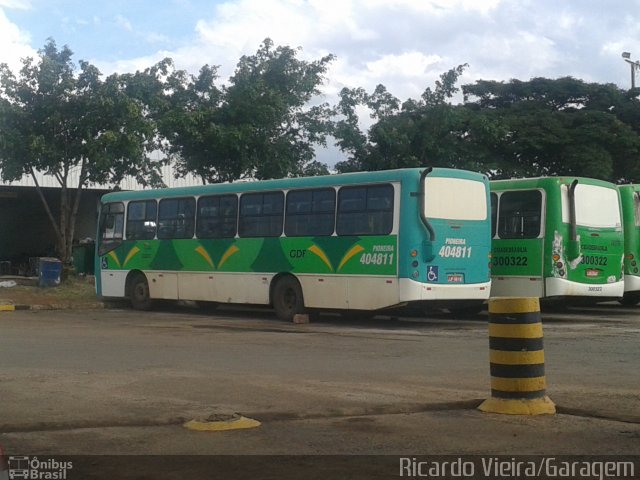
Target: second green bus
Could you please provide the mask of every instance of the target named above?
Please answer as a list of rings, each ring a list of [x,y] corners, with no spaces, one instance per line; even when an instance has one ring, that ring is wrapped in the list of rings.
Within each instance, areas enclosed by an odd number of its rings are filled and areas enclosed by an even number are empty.
[[[590,297],[596,300],[621,298],[625,289],[622,269],[624,250],[620,195],[615,185],[601,180],[576,177],[543,177],[535,178],[491,181],[492,234],[492,296],[520,296],[553,299]]]

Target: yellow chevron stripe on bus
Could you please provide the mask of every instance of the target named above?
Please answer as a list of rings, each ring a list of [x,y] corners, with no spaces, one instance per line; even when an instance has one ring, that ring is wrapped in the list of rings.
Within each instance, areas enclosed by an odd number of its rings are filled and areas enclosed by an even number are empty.
[[[308,250],[316,255],[328,266],[331,271],[333,271],[333,268],[327,256],[323,250],[321,248],[314,244]]]
[[[365,250],[362,246],[358,245],[356,245],[350,249],[345,255],[339,265],[338,270],[340,270],[352,257]]]
[[[218,269],[222,268],[223,264],[228,260],[228,258],[239,251],[239,249],[236,245],[231,245],[222,256],[218,266]]]
[[[204,248],[204,247],[200,245],[195,250],[196,252],[204,258],[211,267],[215,269],[215,266],[213,261],[208,253]]]
[[[108,253],[109,258],[110,257],[111,257],[119,268],[121,267],[120,261],[114,251],[113,250]]]
[[[134,246],[129,252],[123,263],[123,268],[128,263],[131,258],[137,254],[141,250],[136,246]]]

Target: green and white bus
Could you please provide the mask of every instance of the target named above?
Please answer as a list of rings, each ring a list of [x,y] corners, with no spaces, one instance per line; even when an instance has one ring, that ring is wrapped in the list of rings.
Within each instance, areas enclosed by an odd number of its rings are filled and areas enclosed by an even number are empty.
[[[569,297],[595,297],[599,300],[622,297],[624,290],[622,267],[623,253],[623,235],[619,192],[614,184],[594,179],[569,177],[549,177],[491,181],[492,234],[492,296],[527,296],[554,299]]]
[[[113,192],[102,197],[96,260],[96,285],[98,296],[130,298],[134,309],[149,309],[154,299],[166,299],[272,305],[280,318],[288,320],[307,309],[376,310],[419,302],[448,302],[458,307],[486,300],[490,292],[490,230],[488,178],[480,174],[461,170],[435,168],[397,170],[129,192]]]
[[[624,295],[620,302],[626,305],[634,305],[640,302],[640,274],[638,261],[640,261],[640,185],[619,185],[622,208],[622,213],[624,236]]]

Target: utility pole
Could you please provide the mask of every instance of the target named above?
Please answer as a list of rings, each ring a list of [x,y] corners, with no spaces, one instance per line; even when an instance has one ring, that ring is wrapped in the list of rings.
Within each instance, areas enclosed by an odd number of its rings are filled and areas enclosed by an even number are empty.
[[[636,69],[640,70],[640,62],[638,61],[633,62],[635,61],[630,60],[631,55],[630,52],[624,52],[623,51],[622,56],[623,60],[629,64],[630,64],[631,72],[631,88],[634,89],[636,88],[635,75],[635,73]]]

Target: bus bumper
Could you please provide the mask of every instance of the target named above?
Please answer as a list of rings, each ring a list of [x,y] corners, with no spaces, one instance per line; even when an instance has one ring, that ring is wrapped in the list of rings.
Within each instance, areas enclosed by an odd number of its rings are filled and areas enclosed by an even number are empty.
[[[571,281],[559,278],[547,278],[545,282],[545,297],[566,296],[605,297],[613,298],[622,297],[625,289],[624,281],[620,281],[612,283],[602,284],[585,284]]]
[[[631,292],[640,291],[640,276],[632,275],[624,275],[624,292]]]
[[[414,301],[427,300],[485,300],[489,298],[490,292],[491,282],[473,284],[455,285],[443,285],[417,282],[410,279],[403,278],[399,280],[400,298],[401,303]]]

